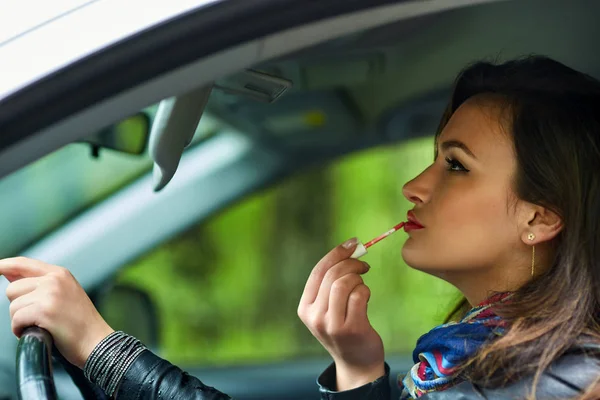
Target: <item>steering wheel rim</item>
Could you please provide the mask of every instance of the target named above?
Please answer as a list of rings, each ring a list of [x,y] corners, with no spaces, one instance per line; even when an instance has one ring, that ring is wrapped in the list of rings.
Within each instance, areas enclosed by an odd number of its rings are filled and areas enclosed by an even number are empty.
[[[17,383],[17,392],[19,400],[32,399],[39,400],[37,399],[57,400],[57,394],[52,371],[52,349],[53,339],[49,332],[45,329],[33,326],[25,329],[21,336],[17,348],[16,361]]]

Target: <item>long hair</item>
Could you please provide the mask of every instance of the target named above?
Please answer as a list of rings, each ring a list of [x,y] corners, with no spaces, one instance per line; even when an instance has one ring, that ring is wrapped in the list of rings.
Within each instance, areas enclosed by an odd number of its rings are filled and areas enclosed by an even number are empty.
[[[474,383],[484,385],[503,385],[528,375],[534,375],[531,397],[535,397],[535,388],[541,375],[551,362],[582,341],[600,341],[600,82],[547,57],[531,56],[497,65],[481,61],[464,69],[457,77],[451,99],[441,121],[436,137],[436,148],[439,134],[458,107],[472,96],[486,96],[500,105],[507,115],[505,127],[513,140],[517,166],[513,177],[512,188],[517,198],[547,208],[561,216],[563,231],[551,242],[556,254],[548,270],[517,290],[510,300],[495,311],[509,322],[509,328],[504,336],[482,347],[477,354],[462,367],[461,374]],[[448,317],[453,318],[463,313],[468,304],[464,298]]]

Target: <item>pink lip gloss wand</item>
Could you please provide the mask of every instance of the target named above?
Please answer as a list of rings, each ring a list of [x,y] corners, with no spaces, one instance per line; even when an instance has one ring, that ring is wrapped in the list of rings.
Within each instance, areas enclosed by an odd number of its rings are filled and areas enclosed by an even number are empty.
[[[386,232],[363,245],[359,240],[357,247],[354,252],[351,256],[351,258],[357,259],[367,254],[367,249],[376,243],[391,235],[393,233],[401,229],[407,222],[401,222]]]

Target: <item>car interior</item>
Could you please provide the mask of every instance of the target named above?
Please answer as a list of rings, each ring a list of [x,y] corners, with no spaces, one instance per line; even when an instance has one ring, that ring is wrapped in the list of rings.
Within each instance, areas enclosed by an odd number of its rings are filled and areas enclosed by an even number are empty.
[[[477,60],[500,61],[531,54],[544,54],[593,76],[600,77],[600,58],[594,50],[600,27],[597,22],[600,3],[592,1],[527,0],[523,1],[491,1],[389,21],[301,46],[254,63],[235,63],[226,68],[234,71],[187,79],[187,89],[165,90],[167,96],[152,94],[138,101],[142,106],[116,118],[89,124],[99,129],[80,133],[79,139],[57,138],[52,151],[43,151],[44,158],[0,163],[2,203],[0,219],[6,226],[20,226],[0,241],[0,258],[18,254],[74,267],[74,274],[92,297],[100,299],[105,286],[124,264],[163,242],[255,192],[309,168],[334,162],[344,155],[434,135],[455,76],[463,67]],[[319,399],[315,379],[330,361],[325,358],[286,361],[263,365],[191,368],[187,371],[239,400]],[[15,340],[5,328],[0,335],[0,346],[13,349],[8,356],[0,357],[0,387],[12,388],[6,394],[0,390],[0,399],[13,399]],[[82,398],[59,362],[54,361],[54,376],[60,399]],[[48,192],[75,193],[84,184],[90,187],[82,196],[57,201],[51,213],[36,217]],[[412,366],[411,354],[395,354],[387,360],[392,367],[391,381],[397,398],[396,376]],[[61,127],[53,125],[43,132],[48,136]],[[0,326],[10,325],[6,317],[0,317]],[[190,74],[182,68],[173,74]],[[116,154],[129,153],[127,160]],[[92,177],[85,184],[81,176]]]

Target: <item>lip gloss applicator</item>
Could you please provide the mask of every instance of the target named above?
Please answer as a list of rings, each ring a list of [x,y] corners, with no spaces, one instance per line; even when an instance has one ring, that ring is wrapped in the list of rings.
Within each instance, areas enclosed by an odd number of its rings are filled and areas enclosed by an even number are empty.
[[[356,248],[354,252],[351,256],[351,258],[357,259],[367,254],[367,249],[376,243],[377,243],[397,231],[401,229],[407,222],[401,222],[388,231],[373,239],[364,244],[364,245],[359,241]]]

